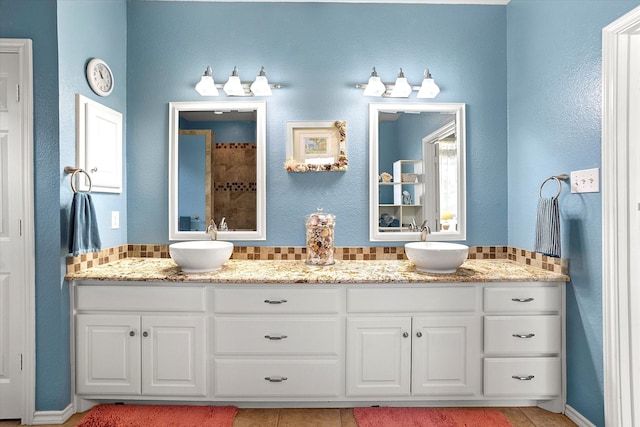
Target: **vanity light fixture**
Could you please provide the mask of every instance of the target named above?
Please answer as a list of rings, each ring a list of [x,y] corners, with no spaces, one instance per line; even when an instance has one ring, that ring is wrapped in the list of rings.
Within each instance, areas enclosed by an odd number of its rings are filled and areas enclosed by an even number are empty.
[[[245,92],[239,77],[237,68],[235,65],[231,75],[225,84],[223,88],[224,92],[229,96],[244,96]]]
[[[255,81],[251,84],[250,89],[252,93],[256,96],[272,96],[272,91],[267,79],[265,72],[264,66],[262,66],[258,76],[257,75]]]
[[[202,96],[217,96],[219,94],[212,76],[212,70],[210,66],[207,66],[207,68],[202,76],[200,80],[195,87],[196,91]]]
[[[395,84],[391,92],[390,97],[403,97],[405,98],[409,96],[413,90],[411,86],[404,75],[402,68],[400,68]]]
[[[440,92],[440,88],[438,87],[429,71],[428,67],[424,73],[424,78],[421,86],[419,92],[418,90],[417,98],[435,98],[438,94]]]
[[[407,98],[414,90],[418,92],[417,98],[435,98],[440,90],[427,68],[424,73],[424,78],[421,86],[413,86],[409,84],[401,67],[394,84],[390,84],[382,82],[374,66],[371,75],[367,84],[356,84],[356,88],[364,89],[363,96],[377,96],[397,98]]]
[[[272,96],[272,89],[277,88],[282,88],[282,84],[270,84],[267,79],[264,67],[261,67],[260,71],[254,82],[242,82],[239,76],[237,67],[235,65],[231,75],[228,80],[224,85],[220,84],[215,84],[212,74],[212,68],[208,66],[200,81],[195,87],[196,91],[202,96],[219,96],[219,88],[223,89],[227,96],[241,97],[254,96]]]
[[[361,85],[365,88],[364,92],[364,96],[379,96],[383,95],[386,91],[385,85],[381,80],[376,71],[375,67],[373,67],[369,80],[367,85]]]

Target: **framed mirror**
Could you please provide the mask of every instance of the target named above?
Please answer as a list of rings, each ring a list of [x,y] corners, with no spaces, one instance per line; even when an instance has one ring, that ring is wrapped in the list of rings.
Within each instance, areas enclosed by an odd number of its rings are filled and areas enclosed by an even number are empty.
[[[465,103],[372,103],[369,110],[370,162],[370,241],[415,241],[420,239],[419,227],[425,222],[433,231],[427,240],[466,240]]]
[[[266,102],[169,102],[169,240],[207,240],[211,237],[205,232],[212,219],[218,227],[217,240],[266,240],[266,192],[265,188],[266,148]]]

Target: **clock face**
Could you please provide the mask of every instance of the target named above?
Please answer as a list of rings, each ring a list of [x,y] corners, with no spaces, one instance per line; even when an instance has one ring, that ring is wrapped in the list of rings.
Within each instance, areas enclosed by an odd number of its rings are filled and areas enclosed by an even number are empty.
[[[112,92],[114,85],[114,80],[113,75],[108,65],[100,59],[94,58],[88,63],[86,71],[88,82],[94,92],[101,96],[107,96]]]

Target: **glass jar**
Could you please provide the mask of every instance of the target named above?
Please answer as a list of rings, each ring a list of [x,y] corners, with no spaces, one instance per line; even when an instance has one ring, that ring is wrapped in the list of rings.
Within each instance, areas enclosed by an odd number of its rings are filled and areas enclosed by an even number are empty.
[[[318,208],[316,213],[308,215],[306,223],[306,239],[307,249],[306,263],[314,265],[329,265],[334,264],[334,238],[335,216],[331,214],[323,213],[323,208]]]

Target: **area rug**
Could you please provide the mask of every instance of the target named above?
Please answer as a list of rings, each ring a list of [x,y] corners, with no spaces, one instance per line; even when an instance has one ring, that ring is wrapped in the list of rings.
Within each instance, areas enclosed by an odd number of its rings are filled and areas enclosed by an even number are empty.
[[[238,412],[237,406],[191,406],[169,405],[154,405],[104,404],[93,407],[75,427],[231,427]]]
[[[503,413],[497,410],[489,409],[443,408],[402,408],[380,407],[372,407],[368,408],[353,408],[354,416],[359,427],[512,427],[512,425]]]

